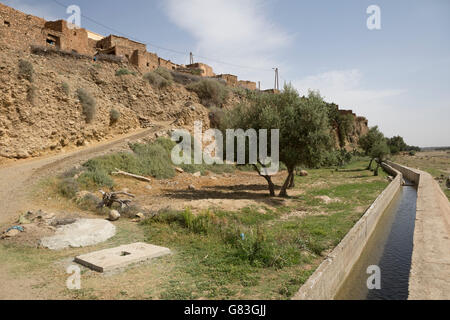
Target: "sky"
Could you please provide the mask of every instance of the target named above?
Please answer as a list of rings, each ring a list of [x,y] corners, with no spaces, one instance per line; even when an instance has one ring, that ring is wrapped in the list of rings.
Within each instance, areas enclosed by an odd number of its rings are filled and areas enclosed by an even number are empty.
[[[425,147],[450,145],[450,1],[446,0],[307,0],[136,0],[130,1],[108,0],[0,0],[4,4],[48,20],[67,19],[66,7],[74,4],[80,7],[82,15],[80,26],[103,35],[115,34],[125,36],[147,44],[147,50],[180,64],[189,63],[189,52],[193,52],[195,61],[211,65],[216,73],[229,73],[238,75],[241,80],[261,81],[262,88],[274,88],[274,67],[279,67],[280,83],[292,83],[303,96],[310,90],[319,90],[326,101],[338,104],[341,109],[352,109],[357,115],[367,117],[370,126],[378,125],[386,136],[402,135],[408,144]],[[369,30],[367,26],[369,15],[366,10],[371,4],[380,7],[381,30]]]

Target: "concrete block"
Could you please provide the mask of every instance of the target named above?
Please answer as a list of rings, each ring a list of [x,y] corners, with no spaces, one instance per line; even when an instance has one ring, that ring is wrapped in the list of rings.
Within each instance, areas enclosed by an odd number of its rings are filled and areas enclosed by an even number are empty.
[[[98,251],[79,256],[75,258],[75,262],[99,272],[106,272],[125,267],[131,264],[143,262],[155,258],[171,254],[171,251],[167,248],[166,248],[144,243],[132,243],[134,244],[125,245],[114,248]]]

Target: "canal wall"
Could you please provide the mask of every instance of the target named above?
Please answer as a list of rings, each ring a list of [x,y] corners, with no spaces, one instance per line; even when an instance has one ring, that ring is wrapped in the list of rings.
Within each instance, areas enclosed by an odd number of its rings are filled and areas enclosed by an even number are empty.
[[[293,300],[332,300],[358,260],[365,247],[367,242],[375,229],[381,217],[395,196],[401,190],[403,179],[403,174],[398,170],[387,164],[383,164],[383,168],[395,177],[389,185],[378,197],[364,215],[349,232],[340,243],[326,258],[293,298]]]
[[[411,268],[409,282],[409,300],[450,300],[450,204],[446,196],[439,185],[429,173],[418,170],[412,170],[420,176],[418,184],[418,193]]]
[[[420,182],[420,177],[421,175],[419,171],[414,169],[409,168],[405,166],[400,165],[390,161],[386,161],[386,164],[391,167],[402,173],[403,177],[404,178],[412,182],[417,186],[419,186]]]

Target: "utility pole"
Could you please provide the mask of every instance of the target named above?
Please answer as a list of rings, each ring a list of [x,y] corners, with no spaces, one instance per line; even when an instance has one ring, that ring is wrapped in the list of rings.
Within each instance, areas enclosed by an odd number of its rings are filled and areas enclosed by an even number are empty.
[[[194,57],[192,52],[190,52],[190,63],[191,65],[194,64]]]
[[[258,81],[258,90],[261,91],[261,83],[262,82]]]
[[[279,70],[278,68],[274,68],[275,72],[275,82],[274,89],[279,91]]]

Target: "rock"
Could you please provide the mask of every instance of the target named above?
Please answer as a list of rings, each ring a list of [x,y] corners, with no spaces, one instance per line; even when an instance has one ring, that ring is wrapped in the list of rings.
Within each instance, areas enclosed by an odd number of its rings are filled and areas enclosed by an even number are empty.
[[[58,227],[54,236],[42,238],[39,245],[52,250],[59,250],[71,247],[71,248],[75,248],[89,246],[104,242],[114,236],[116,232],[116,227],[111,222],[100,219],[78,219],[75,223]]]
[[[175,170],[179,173],[184,173],[184,170],[182,168],[176,167]]]
[[[20,231],[16,229],[12,229],[10,230],[4,234],[5,239],[6,238],[9,238],[17,236],[20,232]]]
[[[151,185],[147,185],[145,188],[148,190],[152,190],[152,186]]]
[[[304,170],[301,170],[300,172],[300,176],[302,176],[303,177],[308,176],[308,172]]]
[[[196,190],[196,187],[195,186],[191,184],[192,185],[189,185],[188,189],[191,190]]]
[[[31,221],[27,219],[24,215],[23,215],[19,217],[18,223],[21,224],[30,224],[31,222]]]
[[[213,180],[217,180],[219,179],[215,176],[211,176],[211,179]]]
[[[192,175],[195,177],[201,177],[201,172],[197,172]]]
[[[129,193],[129,189],[128,188],[124,188],[123,187],[122,192],[127,193]]]
[[[136,213],[136,218],[140,218],[138,219],[143,220],[145,219],[145,215],[142,213],[138,213],[137,215]]]
[[[120,219],[120,213],[116,210],[111,210],[109,214],[109,220],[112,221],[116,221]]]

